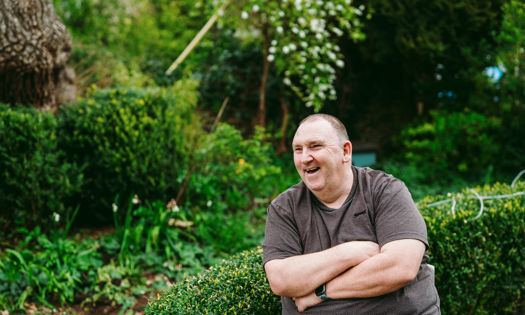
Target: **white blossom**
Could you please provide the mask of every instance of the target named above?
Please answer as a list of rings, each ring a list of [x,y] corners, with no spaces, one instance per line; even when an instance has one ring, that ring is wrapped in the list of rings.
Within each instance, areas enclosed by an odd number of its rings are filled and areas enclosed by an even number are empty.
[[[244,10],[241,14],[241,18],[243,19],[247,19],[249,18],[249,14],[245,11]]]
[[[276,53],[276,47],[272,46],[269,48],[269,52],[272,54]]]
[[[134,195],[133,200],[132,198],[132,203],[134,204],[138,204],[140,201],[137,195]]]
[[[55,212],[54,214],[54,218],[55,222],[59,223],[58,222],[60,221],[60,214],[59,214]]]
[[[272,54],[268,55],[267,59],[270,63],[271,62],[275,59],[274,55],[270,55]]]
[[[344,61],[342,60],[338,60],[337,59],[336,64],[339,68],[344,68]]]
[[[207,205],[207,207],[211,207],[213,203],[211,200],[208,200]]]
[[[284,30],[283,29],[281,26],[278,26],[276,29],[277,32],[279,33],[283,33]]]
[[[118,210],[118,207],[114,202],[112,205],[112,210],[115,214]]]
[[[343,35],[343,31],[336,27],[333,27],[332,30],[337,36],[341,36]]]
[[[289,78],[284,78],[283,81],[284,84],[289,86],[290,84],[291,86],[291,82]]]
[[[258,12],[259,11],[259,7],[256,3],[255,5],[253,5],[252,9],[254,12]]]
[[[284,46],[283,49],[283,51],[286,55],[289,51],[289,47],[288,46]]]

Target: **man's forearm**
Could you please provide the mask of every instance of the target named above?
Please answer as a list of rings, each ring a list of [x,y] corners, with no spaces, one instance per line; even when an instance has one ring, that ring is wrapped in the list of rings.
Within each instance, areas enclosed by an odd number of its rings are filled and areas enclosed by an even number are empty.
[[[414,279],[417,274],[425,248],[424,244],[416,240],[400,240],[385,245],[381,253],[370,258],[364,261],[360,264],[338,276],[327,283],[326,292],[328,297],[335,299],[348,298],[358,298],[371,297],[383,295],[397,290],[404,286]]]
[[[320,285],[336,277],[349,268],[358,264],[379,252],[379,246],[372,242],[348,242],[320,252],[290,257],[285,259],[278,259],[269,261],[265,265],[265,269],[272,291],[277,294],[283,296],[302,296],[311,292]]]

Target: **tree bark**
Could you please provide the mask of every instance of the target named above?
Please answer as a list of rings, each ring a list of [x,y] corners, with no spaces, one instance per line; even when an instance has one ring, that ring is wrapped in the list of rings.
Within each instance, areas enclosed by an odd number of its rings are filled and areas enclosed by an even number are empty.
[[[76,91],[74,83],[75,72],[66,65],[72,53],[72,38],[60,19],[55,12],[51,0],[1,0],[0,5],[0,102],[12,104],[21,104],[47,110],[56,111],[61,104],[75,101]]]

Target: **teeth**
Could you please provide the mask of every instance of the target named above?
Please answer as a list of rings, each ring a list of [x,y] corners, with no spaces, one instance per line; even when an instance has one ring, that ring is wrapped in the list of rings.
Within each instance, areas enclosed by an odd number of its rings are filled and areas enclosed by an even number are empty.
[[[314,168],[306,170],[307,173],[312,173],[318,170],[319,168],[320,167],[315,167],[317,168]]]

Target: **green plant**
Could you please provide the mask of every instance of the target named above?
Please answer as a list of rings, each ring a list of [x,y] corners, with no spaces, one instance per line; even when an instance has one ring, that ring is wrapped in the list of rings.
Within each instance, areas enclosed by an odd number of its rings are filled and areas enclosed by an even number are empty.
[[[465,189],[460,193],[425,198],[419,202],[419,207],[427,223],[430,247],[429,252],[430,258],[429,262],[436,266],[436,284],[441,300],[443,314],[479,314],[514,313],[524,303],[523,296],[525,289],[525,251],[521,245],[522,241],[525,236],[525,199],[523,195],[525,184],[522,180],[513,188],[507,185],[497,183],[492,186],[475,187],[470,189]],[[432,204],[444,200],[448,202],[431,206]],[[472,191],[476,192],[482,198],[482,203]]]
[[[67,161],[65,153],[60,150],[56,119],[51,113],[41,112],[33,108],[15,107],[0,104],[0,215],[9,221],[11,225],[25,225],[29,226],[42,223],[42,226],[47,226],[52,213],[55,212],[63,216],[67,215],[75,207],[67,205],[66,200],[79,192],[83,179],[81,169],[75,162]]]
[[[94,304],[103,298],[108,299],[113,306],[120,305],[121,307],[119,314],[124,314],[129,308],[133,306],[136,300],[134,296],[145,293],[148,289],[145,285],[145,281],[141,277],[141,269],[130,261],[118,263],[112,261],[97,270],[96,280],[93,294],[82,302],[82,306],[89,306]]]
[[[206,314],[210,313],[223,314],[275,314],[280,313],[280,299],[271,292],[262,267],[262,250],[259,248],[246,251],[234,256],[218,265],[211,267],[207,271],[178,283],[157,299],[150,301],[145,310],[145,314]]]
[[[401,139],[405,147],[404,156],[407,162],[423,171],[423,177],[429,181],[451,178],[460,174],[464,177],[470,175],[477,175],[486,171],[489,166],[497,162],[497,154],[502,144],[495,141],[493,135],[494,131],[501,127],[501,120],[496,117],[487,117],[481,114],[469,111],[457,112],[436,111],[432,113],[432,121],[408,128],[402,132]]]
[[[262,232],[255,227],[264,221],[264,214],[260,211],[271,197],[278,193],[280,168],[274,165],[275,159],[275,154],[270,144],[266,142],[265,135],[262,129],[257,129],[254,135],[249,138],[243,138],[239,130],[227,124],[219,124],[215,130],[201,139],[195,153],[194,163],[187,189],[184,196],[184,207],[192,210],[198,235],[207,244],[213,245],[215,249],[229,254],[246,249],[260,242],[258,238]],[[246,235],[256,236],[250,239]]]
[[[73,105],[63,106],[58,117],[60,125],[59,129],[60,147],[66,153],[69,160],[85,166],[82,194],[77,196],[81,204],[79,216],[85,220],[111,222],[111,217],[106,214],[117,194],[126,202],[136,192],[145,200],[167,199],[177,194],[188,164],[188,152],[192,147],[201,129],[197,116],[193,113],[194,103],[179,101],[176,94],[166,89],[146,90],[118,89],[99,90],[95,88],[90,96]],[[186,100],[188,91],[182,91]]]
[[[94,282],[96,271],[102,264],[102,258],[97,251],[97,244],[88,238],[79,243],[65,237],[65,231],[59,230],[49,237],[42,233],[38,227],[30,232],[26,232],[26,236],[17,248],[8,248],[0,257],[0,295],[5,302],[0,307],[11,311],[24,310],[26,301],[38,302],[52,308],[57,304],[62,305],[68,302],[72,302],[77,294],[89,291],[89,284]]]

